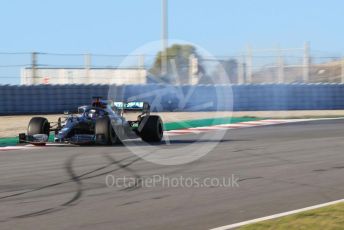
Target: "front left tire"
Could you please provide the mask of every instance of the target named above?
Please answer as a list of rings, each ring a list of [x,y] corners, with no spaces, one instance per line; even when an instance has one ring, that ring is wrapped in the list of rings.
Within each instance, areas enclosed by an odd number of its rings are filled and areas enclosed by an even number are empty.
[[[28,126],[27,133],[30,137],[31,136],[38,134],[46,134],[49,138],[50,128],[50,124],[46,118],[42,117],[33,117],[30,121]]]

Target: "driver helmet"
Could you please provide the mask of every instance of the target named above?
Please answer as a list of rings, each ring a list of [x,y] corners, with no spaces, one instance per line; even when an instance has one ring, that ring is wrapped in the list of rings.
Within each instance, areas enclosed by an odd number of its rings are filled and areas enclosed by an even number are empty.
[[[92,109],[91,109],[88,114],[88,117],[92,119],[96,119],[98,116],[99,115],[96,110]]]

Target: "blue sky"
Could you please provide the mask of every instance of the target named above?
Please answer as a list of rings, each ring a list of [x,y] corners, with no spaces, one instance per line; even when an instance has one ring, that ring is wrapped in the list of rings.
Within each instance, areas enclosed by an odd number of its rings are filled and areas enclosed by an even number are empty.
[[[344,32],[341,28],[344,18],[343,10],[344,6],[344,1],[338,0],[317,1],[305,0],[194,0],[169,0],[169,37],[193,42],[203,47],[215,55],[233,55],[244,50],[247,43],[257,48],[265,48],[272,47],[278,44],[282,47],[301,47],[305,41],[310,41],[312,49],[331,52],[340,55],[344,55]],[[161,0],[155,0],[61,0],[1,0],[0,5],[0,52],[29,52],[86,53],[127,54],[146,43],[160,38],[161,32]],[[0,66],[5,62],[6,56],[0,54]],[[12,82],[10,80],[0,79],[0,83]],[[18,59],[11,62],[20,64],[22,61]]]

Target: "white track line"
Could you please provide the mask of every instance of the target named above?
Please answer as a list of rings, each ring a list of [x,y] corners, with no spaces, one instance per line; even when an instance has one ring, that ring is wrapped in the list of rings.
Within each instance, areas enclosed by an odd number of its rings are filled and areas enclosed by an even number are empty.
[[[30,148],[31,147],[25,146],[6,146],[4,147],[0,147],[0,151],[4,151],[17,150],[22,150]]]
[[[251,224],[263,221],[274,219],[285,216],[295,214],[302,212],[311,210],[327,206],[344,202],[344,199],[334,201],[325,203],[307,207],[299,209],[281,213],[268,216],[250,220],[233,224],[228,225],[210,229],[211,230],[225,230],[232,229],[244,226],[245,225]]]

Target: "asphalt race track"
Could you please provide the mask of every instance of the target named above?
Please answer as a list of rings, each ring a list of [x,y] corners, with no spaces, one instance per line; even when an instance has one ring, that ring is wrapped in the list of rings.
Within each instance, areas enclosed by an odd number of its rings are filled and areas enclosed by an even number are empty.
[[[7,151],[0,151],[0,229],[208,229],[273,214],[344,198],[344,120],[328,120],[230,130],[212,152],[192,163],[175,166],[166,166],[150,163],[139,158],[123,146],[109,147],[47,147],[42,149]],[[105,179],[108,174],[118,177],[144,178],[154,175],[163,175],[167,177],[195,177],[199,178],[212,177],[221,178],[233,175],[239,177],[239,187],[222,187],[216,186],[197,188],[155,186],[155,187],[134,186],[125,188],[106,186]],[[187,145],[198,137],[194,135],[175,136],[167,148]]]

